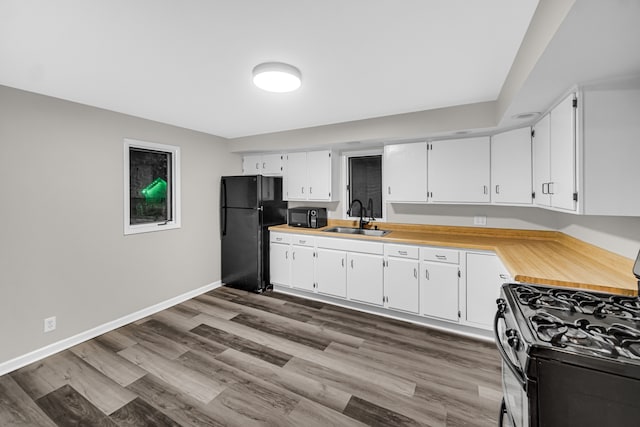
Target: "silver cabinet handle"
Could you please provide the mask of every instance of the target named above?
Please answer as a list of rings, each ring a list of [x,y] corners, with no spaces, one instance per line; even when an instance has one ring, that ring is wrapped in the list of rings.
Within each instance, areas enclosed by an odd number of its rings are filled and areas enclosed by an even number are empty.
[[[444,255],[438,255],[436,253],[435,257],[438,259],[445,260],[448,258]]]
[[[414,270],[414,278],[416,278],[417,280],[418,276],[417,270],[415,267]]]
[[[263,162],[262,167],[264,169],[266,169],[266,162]]]
[[[301,187],[301,193],[304,194],[304,187]]]
[[[407,255],[407,251],[400,251],[399,249],[398,253],[401,255],[407,256],[405,255]]]
[[[296,251],[292,252],[292,259],[295,260],[295,252]]]
[[[305,244],[306,242],[306,240],[299,240],[300,245],[301,244]]]
[[[353,270],[354,266],[354,263],[353,258],[350,262],[351,267]]]
[[[280,237],[278,237],[274,240],[278,241],[282,241],[282,238]]]
[[[429,272],[426,268],[425,270],[425,277],[428,281],[429,279]]]
[[[499,187],[501,186],[497,185],[495,187],[496,194],[500,194]]]
[[[553,190],[553,189],[552,185],[556,184],[554,182],[550,182],[548,183],[547,184],[548,194],[552,195],[555,194]]]
[[[285,259],[288,259],[288,251],[286,251],[285,254]]]
[[[312,194],[312,187],[310,187],[309,190],[309,194]]]
[[[485,195],[488,194],[488,186],[484,185],[483,187],[483,191]]]
[[[341,260],[341,266],[344,267],[345,262],[343,261],[345,261],[343,257]]]
[[[388,192],[389,196],[391,194],[391,190],[389,185],[388,187]]]
[[[256,166],[255,167],[257,171],[259,168],[259,164],[260,163],[256,162]]]

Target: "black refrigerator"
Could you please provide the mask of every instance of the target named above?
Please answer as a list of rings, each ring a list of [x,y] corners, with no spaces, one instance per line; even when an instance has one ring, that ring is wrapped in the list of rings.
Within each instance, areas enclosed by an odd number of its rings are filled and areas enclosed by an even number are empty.
[[[282,200],[282,178],[257,175],[247,176],[226,176],[221,178],[220,199],[221,260],[222,280],[223,284],[248,291],[262,292],[270,285],[269,274],[269,226],[286,223],[287,202]]]

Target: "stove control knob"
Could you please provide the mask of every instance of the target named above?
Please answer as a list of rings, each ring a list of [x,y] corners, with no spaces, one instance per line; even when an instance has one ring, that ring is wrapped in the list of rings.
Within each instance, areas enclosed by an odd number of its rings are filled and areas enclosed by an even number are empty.
[[[505,332],[507,338],[507,342],[509,346],[515,349],[518,349],[520,342],[518,335],[518,332],[514,329],[507,329]]]
[[[500,298],[499,297],[496,301],[498,308],[499,313],[503,314],[506,310],[506,302],[504,299]]]

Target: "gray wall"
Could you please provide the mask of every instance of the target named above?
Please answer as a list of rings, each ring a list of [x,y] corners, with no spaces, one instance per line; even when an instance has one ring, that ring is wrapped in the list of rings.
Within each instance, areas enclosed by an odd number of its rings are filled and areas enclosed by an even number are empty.
[[[218,218],[218,184],[220,175],[240,173],[241,157],[229,152],[224,139],[175,127],[0,86],[0,201],[0,344],[0,363],[195,289],[220,280],[220,253]],[[125,137],[180,146],[182,159],[182,229],[123,236],[123,141]],[[57,331],[43,334],[43,318],[57,316]]]

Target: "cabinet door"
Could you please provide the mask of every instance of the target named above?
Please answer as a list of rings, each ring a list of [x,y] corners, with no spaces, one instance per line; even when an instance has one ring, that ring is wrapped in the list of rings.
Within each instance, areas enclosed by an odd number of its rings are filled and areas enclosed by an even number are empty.
[[[283,172],[283,159],[282,161],[283,156],[278,153],[276,154],[263,154],[262,157],[261,170],[263,175],[277,176],[281,176]]]
[[[254,175],[261,174],[261,161],[262,155],[247,155],[243,157],[243,165],[242,167],[243,171],[243,175]]]
[[[449,203],[453,202],[470,203],[486,203],[490,201],[489,187],[490,183],[490,142],[489,137],[480,137],[455,140],[439,141],[431,143],[431,149],[429,150],[428,175],[430,199],[432,202]]]
[[[417,143],[389,145],[384,147],[384,178],[386,185],[386,201],[411,202],[425,202],[427,199],[427,145],[424,141]]]
[[[535,198],[535,204],[540,206],[551,207],[551,199],[547,187],[550,180],[550,116],[546,115],[534,126],[533,151],[533,175]]]
[[[640,217],[640,197],[635,197],[640,179],[640,169],[637,164],[640,157],[640,145],[637,140],[640,133],[640,121],[637,116],[640,111],[640,88],[634,89],[614,89],[584,90],[583,95],[584,109],[582,113],[584,133],[582,138],[584,158],[583,168],[584,185],[580,188],[583,194],[580,198],[584,203],[584,213],[591,215],[633,216]]]
[[[307,153],[289,153],[287,156],[286,175],[287,187],[287,200],[306,200],[308,191],[306,190],[307,182]]]
[[[347,294],[349,299],[353,300],[383,306],[383,256],[360,253],[347,253],[347,259],[348,263],[347,270]]]
[[[459,269],[457,265],[428,262],[421,262],[420,283],[420,314],[458,322],[459,318]]]
[[[390,308],[414,313],[418,313],[419,309],[419,282],[418,278],[419,270],[419,263],[417,260],[389,257],[384,272],[384,293],[387,300],[387,307]]]
[[[329,249],[318,249],[316,257],[316,277],[317,291],[320,293],[346,298],[346,291],[347,287],[346,280],[346,252]]]
[[[331,152],[327,150],[307,152],[308,187],[308,191],[307,198],[310,200],[331,200]]]
[[[509,275],[496,255],[490,254],[486,254],[466,253],[466,313],[465,320],[472,323],[476,326],[480,326],[486,329],[491,329],[496,309],[496,300],[500,294],[500,287],[502,283],[509,281]]]
[[[270,280],[272,284],[284,285],[285,286],[290,286],[290,247],[288,244],[276,243],[270,243]]]
[[[575,137],[575,118],[574,97],[573,93],[552,110],[550,114],[550,133],[551,137],[550,154],[550,172],[551,180],[549,188],[551,195],[551,203],[553,207],[573,211],[577,208],[573,197],[576,187],[575,180],[576,176]]]
[[[532,161],[531,128],[527,127],[495,135],[491,139],[491,170],[492,202],[499,204],[532,204]]]
[[[293,287],[310,291],[314,290],[314,247],[291,245],[291,283]]]

